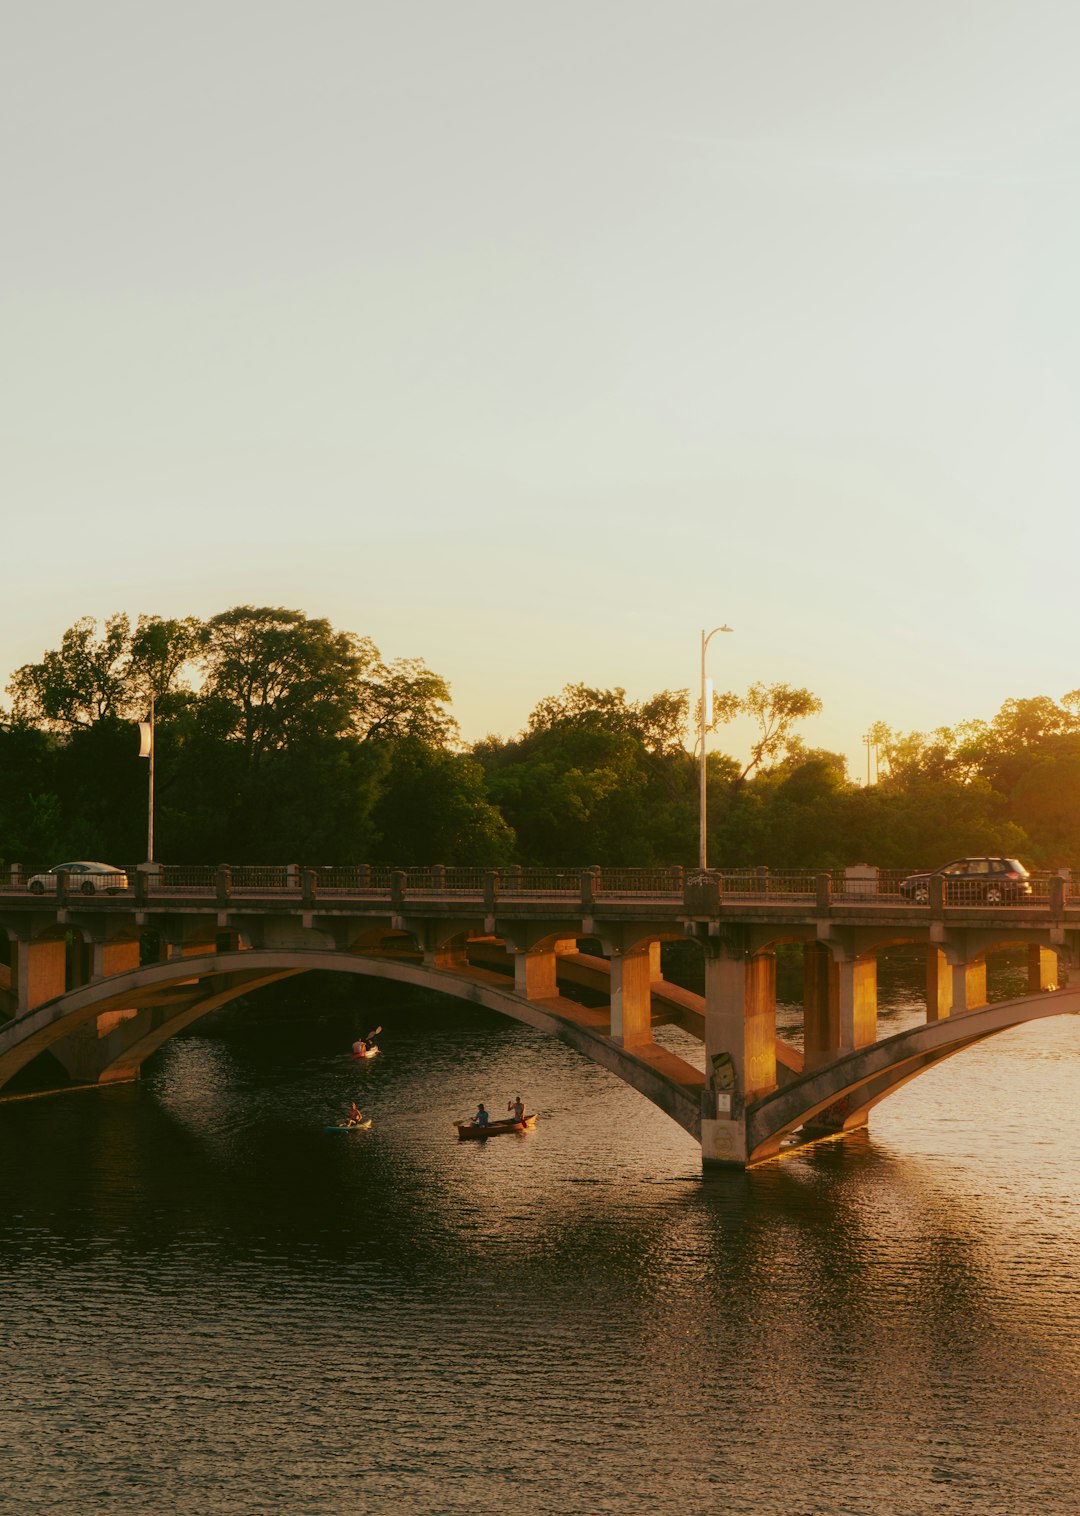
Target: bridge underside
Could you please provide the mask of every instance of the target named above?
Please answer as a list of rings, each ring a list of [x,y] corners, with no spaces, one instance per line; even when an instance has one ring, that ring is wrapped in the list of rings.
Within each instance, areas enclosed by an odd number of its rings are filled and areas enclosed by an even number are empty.
[[[169,1039],[209,1012],[266,986],[311,970],[343,972],[410,984],[479,1004],[559,1038],[643,1094],[702,1144],[703,1162],[741,1166],[774,1156],[790,1143],[863,1125],[871,1108],[920,1073],[988,1036],[1034,1019],[1080,1009],[1080,991],[1055,991],[1057,958],[1042,946],[1029,951],[1031,995],[985,1005],[985,955],[928,949],[927,1022],[883,1041],[877,1038],[875,944],[849,939],[838,948],[807,935],[803,941],[805,1054],[776,1036],[775,943],[728,937],[704,943],[705,994],[697,995],[660,977],[659,931],[604,944],[607,957],[581,950],[580,928],[570,921],[527,934],[480,932],[467,922],[447,922],[434,934],[386,921],[341,946],[317,932],[214,951],[196,937],[176,942],[168,960],[140,966],[137,938],[95,945],[89,982],[63,991],[62,942],[45,939],[9,966],[2,989],[37,1001],[0,1025],[0,1089],[43,1052],[54,1055],[74,1085],[105,1084],[137,1078],[142,1064]],[[661,1026],[678,1026],[703,1044],[703,1056],[691,1063],[658,1044],[653,1032]],[[589,1006],[572,997],[581,990],[597,1003]]]

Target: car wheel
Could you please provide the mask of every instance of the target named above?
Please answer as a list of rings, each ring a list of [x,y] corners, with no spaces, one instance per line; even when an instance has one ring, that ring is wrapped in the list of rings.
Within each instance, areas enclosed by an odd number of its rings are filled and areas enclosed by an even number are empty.
[[[111,887],[107,889],[107,894],[111,896],[116,896],[120,893],[120,889],[117,887]]]
[[[929,900],[929,889],[927,884],[920,884],[915,887],[913,893],[913,898],[917,904],[927,904]]]
[[[985,894],[985,900],[987,904],[995,905],[1002,904],[1004,897],[1004,893],[1000,885],[991,885],[987,887]]]
[[[45,890],[44,884],[40,881],[32,881],[28,887],[31,894],[39,896],[44,894]]]
[[[86,879],[81,886],[81,892],[85,895],[93,895],[95,892],[95,887],[92,881]]]

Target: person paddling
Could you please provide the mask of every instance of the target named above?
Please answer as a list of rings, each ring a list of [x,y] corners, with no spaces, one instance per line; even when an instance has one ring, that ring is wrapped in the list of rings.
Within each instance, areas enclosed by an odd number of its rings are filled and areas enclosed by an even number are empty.
[[[480,1103],[477,1111],[473,1119],[473,1125],[477,1126],[486,1127],[489,1123],[490,1117],[488,1112],[483,1103]]]
[[[363,1113],[357,1105],[355,1101],[352,1101],[344,1124],[347,1126],[354,1126],[362,1124],[363,1120]]]

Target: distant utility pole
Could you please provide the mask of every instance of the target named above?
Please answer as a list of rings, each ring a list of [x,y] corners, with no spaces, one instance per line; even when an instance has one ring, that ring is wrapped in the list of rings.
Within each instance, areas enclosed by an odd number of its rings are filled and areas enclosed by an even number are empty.
[[[147,862],[151,864],[154,860],[154,744],[155,702],[153,694],[150,699],[149,716],[147,721],[138,723],[140,730],[140,755],[149,759],[147,810]]]
[[[867,771],[866,783],[869,788],[872,783],[876,783],[878,778],[878,746],[873,733],[869,732],[861,738],[867,749]],[[873,757],[874,777],[871,781],[871,750],[873,750]]]

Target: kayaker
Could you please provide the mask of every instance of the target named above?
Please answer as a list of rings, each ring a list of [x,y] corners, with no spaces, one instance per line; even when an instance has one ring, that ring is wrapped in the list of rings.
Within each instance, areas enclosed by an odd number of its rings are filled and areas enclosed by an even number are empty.
[[[507,1109],[513,1111],[513,1119],[515,1123],[523,1123],[525,1118],[525,1106],[520,1095],[518,1095],[513,1102],[508,1103]]]
[[[489,1124],[489,1114],[483,1103],[480,1103],[476,1114],[473,1119],[473,1125],[484,1127]]]
[[[363,1119],[363,1114],[354,1100],[350,1106],[346,1119],[345,1125],[358,1125],[362,1123]]]
[[[354,1043],[352,1049],[354,1055],[362,1057],[366,1054],[367,1048],[367,1042],[362,1038],[358,1038]]]

